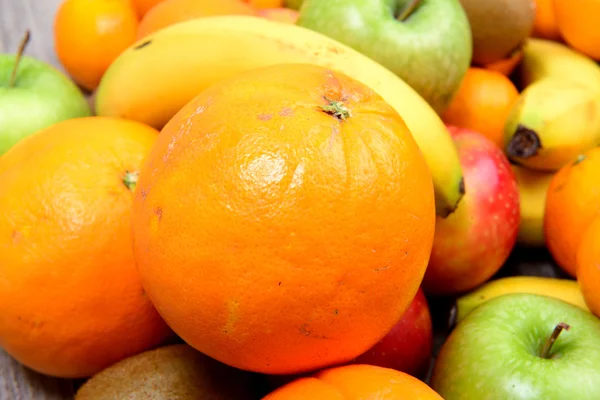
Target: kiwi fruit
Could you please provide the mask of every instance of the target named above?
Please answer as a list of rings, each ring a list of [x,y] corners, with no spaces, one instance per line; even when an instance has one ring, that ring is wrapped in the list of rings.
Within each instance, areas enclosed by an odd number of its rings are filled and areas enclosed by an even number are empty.
[[[460,0],[468,18],[471,28],[473,40],[473,52],[472,61],[474,65],[484,66],[507,58],[521,47],[525,41],[532,33],[535,15],[535,0]]]
[[[174,344],[147,351],[121,361],[105,369],[82,384],[75,396],[75,400],[192,400],[248,400],[260,398],[254,381],[255,374],[230,367],[202,354],[186,344]]]

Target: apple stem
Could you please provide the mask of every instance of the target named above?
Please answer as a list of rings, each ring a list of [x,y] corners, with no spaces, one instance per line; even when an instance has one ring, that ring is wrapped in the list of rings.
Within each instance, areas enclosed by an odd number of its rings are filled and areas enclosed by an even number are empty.
[[[24,35],[20,43],[16,54],[15,63],[12,72],[8,87],[13,87],[16,83],[16,79],[18,67],[22,56],[26,47],[29,42],[30,38],[30,32],[31,31],[27,30]]]
[[[559,322],[561,323],[557,324],[552,333],[545,343],[543,348],[541,352],[541,357],[546,359],[549,358],[550,352],[553,345],[562,331],[563,329],[568,331],[571,327],[569,325],[563,322]]]
[[[399,21],[403,21],[407,19],[419,5],[421,2],[421,0],[411,0],[407,6],[401,11],[397,17],[398,22]]]

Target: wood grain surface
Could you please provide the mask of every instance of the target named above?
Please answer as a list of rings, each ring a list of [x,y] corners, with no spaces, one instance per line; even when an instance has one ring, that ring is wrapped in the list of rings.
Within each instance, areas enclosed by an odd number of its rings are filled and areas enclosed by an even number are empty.
[[[26,54],[43,60],[62,70],[54,52],[52,27],[55,12],[61,0],[0,0],[0,53],[14,53],[26,29],[30,30],[32,35]],[[38,374],[22,366],[12,359],[0,347],[0,400],[54,400],[73,399],[76,383],[69,380],[55,379]],[[554,264],[545,250],[532,250],[520,249],[515,252],[497,276],[514,275],[531,275],[557,277],[565,276]],[[434,347],[438,348],[444,341],[446,332],[445,319],[448,303],[430,298],[430,305],[437,333]]]

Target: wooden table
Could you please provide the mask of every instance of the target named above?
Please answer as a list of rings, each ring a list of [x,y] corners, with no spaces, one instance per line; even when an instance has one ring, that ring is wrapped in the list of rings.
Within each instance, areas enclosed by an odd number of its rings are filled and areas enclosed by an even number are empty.
[[[14,53],[25,29],[30,29],[32,35],[26,54],[36,57],[52,64],[63,71],[54,52],[52,27],[54,14],[61,0],[0,0],[0,53]],[[40,375],[21,366],[0,349],[0,400],[54,400],[73,399],[76,385],[70,380],[55,379]],[[551,261],[549,256],[545,250],[517,250],[498,276],[509,275],[534,275],[555,277],[564,275]],[[444,315],[447,311],[447,301],[430,300],[431,309],[436,325],[436,350],[444,341]]]

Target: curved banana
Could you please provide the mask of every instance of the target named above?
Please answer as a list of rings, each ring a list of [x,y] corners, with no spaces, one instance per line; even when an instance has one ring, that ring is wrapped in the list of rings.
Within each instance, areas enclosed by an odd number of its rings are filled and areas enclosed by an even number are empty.
[[[326,36],[302,27],[249,16],[214,16],[182,22],[163,29],[139,41],[123,52],[110,66],[102,78],[96,94],[96,115],[123,117],[143,122],[159,129],[184,105],[211,84],[245,70],[281,63],[310,63],[334,69],[364,83],[380,94],[404,119],[420,149],[432,173],[434,184],[437,215],[444,217],[453,212],[464,193],[462,171],[457,152],[448,131],[438,115],[416,91],[390,71],[376,62],[352,49]]]
[[[517,239],[518,244],[525,247],[543,247],[545,244],[545,240],[543,227],[546,197],[547,189],[555,173],[538,171],[514,165],[511,165],[515,175],[519,191],[520,213],[521,217]]]
[[[585,151],[600,144],[600,92],[594,88],[574,80],[549,76],[533,82],[523,90],[508,116],[505,126],[505,153],[514,163],[542,171],[556,171]]]
[[[455,304],[455,323],[458,323],[466,317],[469,313],[480,305],[493,298],[512,293],[528,293],[542,295],[558,299],[579,307],[587,311],[589,311],[578,284],[576,280],[544,277],[526,276],[512,276],[489,281],[478,288],[458,298]]]
[[[523,51],[523,58],[519,67],[522,87],[526,87],[534,82],[547,77],[553,77],[562,78],[575,81],[600,91],[600,66],[590,58],[564,44],[554,41],[536,38],[529,38],[525,44]]]

